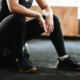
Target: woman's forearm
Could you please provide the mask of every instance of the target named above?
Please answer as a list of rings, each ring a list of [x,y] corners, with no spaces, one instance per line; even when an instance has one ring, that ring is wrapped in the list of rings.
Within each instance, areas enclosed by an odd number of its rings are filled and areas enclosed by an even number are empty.
[[[51,8],[49,7],[51,6],[46,6],[44,10],[43,8],[43,15],[47,16],[45,17],[49,16],[53,16],[53,12]]]
[[[43,12],[43,15],[47,16],[45,17],[49,16],[53,16],[53,12],[49,5],[48,4],[46,0],[36,0]]]
[[[8,8],[11,13],[15,13],[27,15],[25,16],[30,17],[36,17],[41,14],[39,14],[39,13],[28,9],[22,5],[19,4],[19,0],[7,0]]]
[[[11,12],[14,13],[18,13],[26,15],[28,17],[36,17],[40,14],[38,12],[28,9],[21,5],[18,5],[14,7]]]

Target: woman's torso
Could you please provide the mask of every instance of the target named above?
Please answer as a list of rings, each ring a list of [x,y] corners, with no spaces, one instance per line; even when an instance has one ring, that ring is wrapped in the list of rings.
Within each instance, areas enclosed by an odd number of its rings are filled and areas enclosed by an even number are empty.
[[[1,0],[1,4],[0,17],[0,22],[6,17],[11,14],[13,14],[9,11],[6,0]],[[25,1],[27,0],[19,0],[19,4],[20,4],[26,7],[26,8],[30,8],[32,4],[33,0]]]

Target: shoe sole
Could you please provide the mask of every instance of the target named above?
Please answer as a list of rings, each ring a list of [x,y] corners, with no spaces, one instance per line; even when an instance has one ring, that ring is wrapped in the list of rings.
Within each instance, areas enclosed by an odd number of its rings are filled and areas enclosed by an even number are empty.
[[[75,69],[71,69],[67,67],[61,67],[63,68],[58,68],[56,69],[68,70],[77,70],[75,71],[80,70],[80,68]]]
[[[36,71],[36,68],[32,68],[32,69],[25,71],[20,70],[22,69],[18,70],[16,71],[23,72],[31,72]]]
[[[80,70],[80,68],[76,68],[78,69],[74,69],[76,70]]]

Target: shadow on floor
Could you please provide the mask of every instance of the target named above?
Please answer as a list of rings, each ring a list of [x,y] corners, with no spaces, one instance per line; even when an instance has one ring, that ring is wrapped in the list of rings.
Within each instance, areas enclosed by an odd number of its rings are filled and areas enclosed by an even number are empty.
[[[41,67],[37,67],[37,71],[33,73],[21,73],[16,71],[12,68],[1,68],[0,66],[0,80],[69,80],[67,79],[72,80],[80,80],[80,79],[79,75],[80,77],[80,72],[78,71],[74,71],[60,70],[51,68]]]

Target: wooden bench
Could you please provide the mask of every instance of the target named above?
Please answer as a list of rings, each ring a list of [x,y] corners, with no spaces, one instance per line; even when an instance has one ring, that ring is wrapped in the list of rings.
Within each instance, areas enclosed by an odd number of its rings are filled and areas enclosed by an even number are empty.
[[[78,36],[78,22],[77,15],[78,7],[55,7],[51,6],[52,9],[54,14],[57,15],[60,21],[61,25],[62,32],[64,36]],[[32,6],[30,9],[38,12],[42,14],[42,13],[41,9],[37,6]],[[46,35],[46,36],[48,35],[44,33],[41,35]],[[27,20],[31,19],[32,18],[27,18]]]

